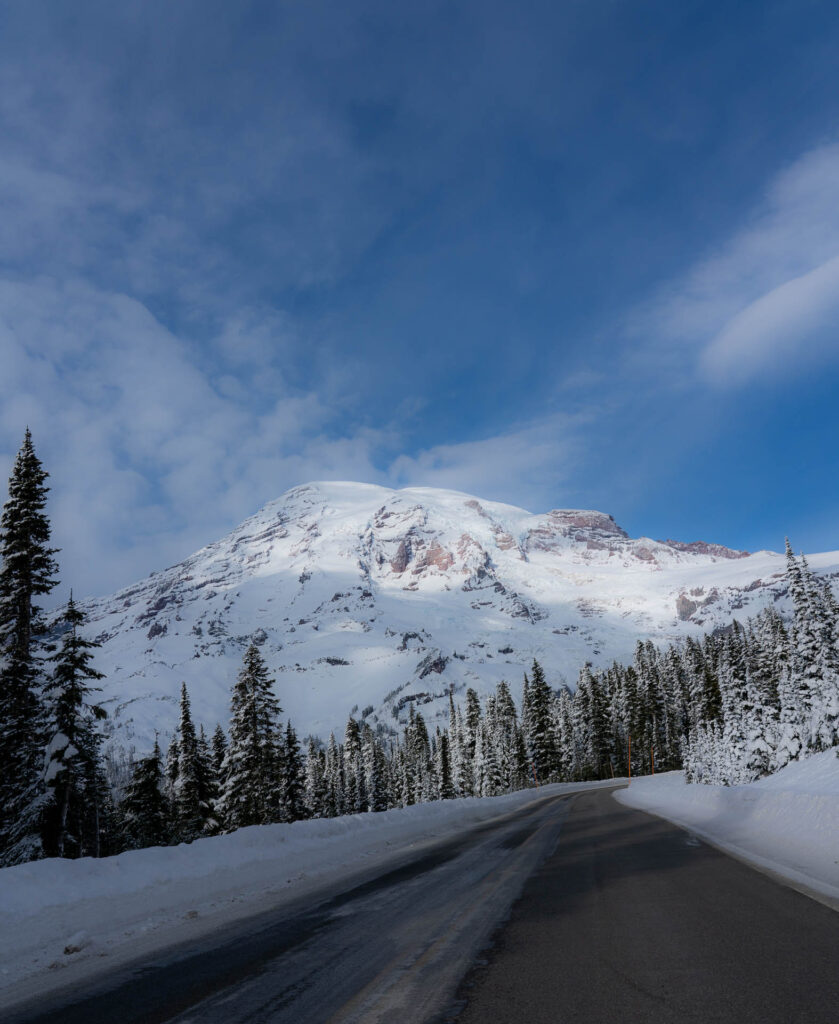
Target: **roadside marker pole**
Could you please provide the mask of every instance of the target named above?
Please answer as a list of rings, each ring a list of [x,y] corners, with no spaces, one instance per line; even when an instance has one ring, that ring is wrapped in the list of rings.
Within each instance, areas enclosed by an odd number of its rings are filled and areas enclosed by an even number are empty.
[[[628,778],[631,783],[631,734],[628,737]]]
[[[651,770],[653,775],[655,774],[654,759],[654,749],[652,745],[651,746]]]

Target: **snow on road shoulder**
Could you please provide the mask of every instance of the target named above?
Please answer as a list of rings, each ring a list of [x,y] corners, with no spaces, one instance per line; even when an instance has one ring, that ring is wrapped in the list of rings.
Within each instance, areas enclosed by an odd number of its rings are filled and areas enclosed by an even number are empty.
[[[681,771],[634,779],[629,787],[613,795],[621,803],[657,814],[691,830],[731,853],[784,877],[796,885],[826,897],[834,907],[839,901],[839,757],[831,750],[791,764],[776,774],[748,785],[733,787],[687,785]]]
[[[326,883],[349,878],[366,869],[374,869],[423,846],[545,798],[605,784],[553,785],[500,797],[437,802],[377,813],[241,829],[233,834],[199,840],[189,845],[133,851],[102,859],[44,860],[0,870],[0,1003],[26,997],[27,978],[40,988],[49,977],[84,974],[83,962],[91,971],[212,930],[230,921],[284,903]]]

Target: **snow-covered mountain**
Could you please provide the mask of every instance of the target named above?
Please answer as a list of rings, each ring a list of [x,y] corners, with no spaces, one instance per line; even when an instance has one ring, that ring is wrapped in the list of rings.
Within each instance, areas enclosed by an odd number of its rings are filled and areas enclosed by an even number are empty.
[[[164,740],[175,724],[180,681],[188,683],[195,719],[212,729],[217,721],[227,724],[229,693],[248,643],[257,642],[273,674],[281,704],[302,735],[342,729],[352,708],[380,727],[396,728],[413,700],[430,719],[444,710],[447,688],[489,690],[506,678],[517,694],[523,671],[536,656],[554,683],[575,681],[580,665],[630,658],[639,637],[661,642],[706,631],[786,598],[783,555],[765,551],[753,555],[713,544],[632,539],[607,515],[596,511],[556,510],[539,515],[453,491],[424,488],[397,490],[351,483],[312,483],[286,492],[225,537],[181,562],[111,596],[86,603],[90,631],[104,643],[96,663],[108,675],[103,687],[114,743],[142,751],[151,747],[156,729]],[[810,557],[816,571],[839,575],[839,551]]]

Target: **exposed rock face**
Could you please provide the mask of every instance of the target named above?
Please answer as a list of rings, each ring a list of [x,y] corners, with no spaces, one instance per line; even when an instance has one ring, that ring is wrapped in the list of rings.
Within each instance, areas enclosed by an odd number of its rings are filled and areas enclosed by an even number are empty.
[[[638,638],[664,642],[728,624],[771,603],[783,610],[787,602],[783,556],[765,552],[750,556],[718,545],[630,538],[610,516],[591,510],[556,510],[542,515],[453,492],[421,488],[399,491],[365,485],[328,483],[296,487],[222,539],[176,565],[106,598],[85,603],[91,634],[103,642],[96,664],[106,675],[103,696],[110,710],[110,744],[150,750],[157,730],[163,741],[176,722],[180,682],[188,682],[195,718],[210,729],[229,718],[229,691],[249,642],[260,644],[284,709],[302,735],[343,730],[352,705],[367,709],[367,721],[382,731],[398,728],[410,705],[422,703],[424,716],[447,715],[447,691],[471,686],[486,694],[503,678],[515,688],[535,656],[553,681],[573,684],[581,666],[631,658]],[[839,570],[839,556],[813,556],[811,566],[827,574]]]
[[[683,594],[678,597],[676,603],[677,616],[682,621],[686,622],[692,620],[701,625],[701,621],[695,618],[695,614],[700,608],[704,608],[717,602],[721,598],[718,589],[713,587],[709,594],[702,600],[692,601]],[[729,606],[733,609],[737,609],[743,606],[743,601],[738,595],[737,588],[732,588]],[[701,597],[704,593],[704,588],[693,588],[690,592],[693,597]]]
[[[721,545],[699,541],[687,543],[669,540],[659,542],[675,550],[695,554],[704,554],[715,558],[736,559],[744,558],[749,556],[750,552],[730,549]]]
[[[565,527],[569,534],[576,530],[581,530],[592,537],[598,534],[628,538],[628,534],[616,524],[612,516],[594,511],[580,511],[552,510],[549,514],[550,519],[560,528]]]
[[[454,562],[454,556],[440,545],[438,541],[433,540],[417,560],[417,565],[413,572],[418,573],[430,568],[435,568],[445,572],[453,566]]]
[[[412,553],[410,540],[404,537],[400,542],[395,556],[391,559],[390,564],[392,571],[399,574],[403,573],[407,568],[410,562]]]

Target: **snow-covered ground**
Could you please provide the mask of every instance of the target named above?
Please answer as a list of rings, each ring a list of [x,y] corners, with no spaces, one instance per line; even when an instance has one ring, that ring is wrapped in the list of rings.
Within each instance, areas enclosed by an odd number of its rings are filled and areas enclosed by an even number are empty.
[[[613,794],[621,803],[656,814],[687,828],[730,853],[785,878],[796,887],[824,898],[825,902],[839,909],[839,759],[832,750],[799,762],[794,762],[774,775],[748,785],[733,787],[687,785],[681,771],[634,779],[629,787]]]
[[[112,966],[175,942],[190,939],[235,920],[301,897],[328,882],[349,882],[362,873],[382,868],[439,840],[553,795],[609,784],[553,785],[495,798],[475,798],[431,803],[380,813],[241,829],[235,833],[175,847],[140,850],[102,859],[46,860],[0,870],[0,1005],[16,1001],[36,990]]]

